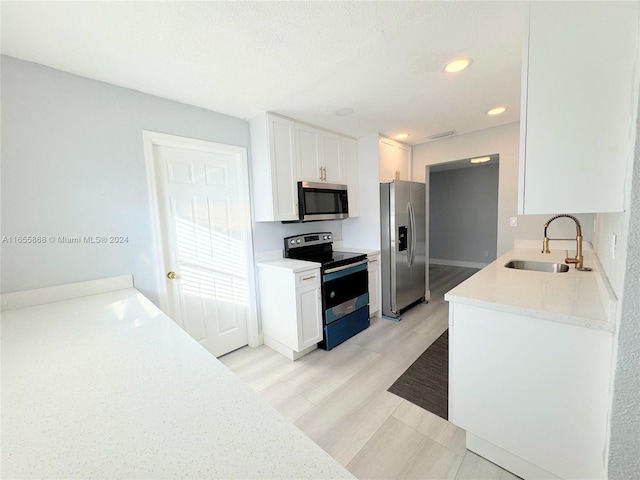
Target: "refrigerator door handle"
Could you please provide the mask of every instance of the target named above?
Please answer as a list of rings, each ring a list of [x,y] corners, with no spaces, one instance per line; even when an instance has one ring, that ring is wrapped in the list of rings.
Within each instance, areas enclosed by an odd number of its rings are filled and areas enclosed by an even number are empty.
[[[417,235],[416,231],[417,227],[416,225],[415,210],[412,203],[412,210],[413,222],[412,233],[413,243],[412,252],[413,256],[412,261],[412,265],[416,264],[415,263],[415,255],[417,247]]]
[[[413,232],[411,222],[411,202],[407,202],[407,215],[409,218],[409,228],[407,228],[407,264],[411,267],[411,257],[413,253],[412,250],[413,246],[413,242],[412,238],[413,236]]]
[[[415,258],[415,249],[416,245],[415,234],[415,216],[413,206],[411,202],[409,202],[408,205],[410,225],[409,243],[411,247],[409,254],[409,266],[413,266]]]

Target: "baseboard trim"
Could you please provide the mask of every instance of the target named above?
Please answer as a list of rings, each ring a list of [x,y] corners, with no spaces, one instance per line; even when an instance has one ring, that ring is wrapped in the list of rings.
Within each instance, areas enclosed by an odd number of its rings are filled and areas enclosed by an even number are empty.
[[[559,480],[560,478],[553,474],[483,439],[466,431],[466,448],[471,451],[524,479],[534,479]]]
[[[474,262],[451,260],[445,259],[441,259],[429,258],[429,264],[440,265],[455,266],[459,267],[476,268],[483,268],[490,264],[488,263]]]

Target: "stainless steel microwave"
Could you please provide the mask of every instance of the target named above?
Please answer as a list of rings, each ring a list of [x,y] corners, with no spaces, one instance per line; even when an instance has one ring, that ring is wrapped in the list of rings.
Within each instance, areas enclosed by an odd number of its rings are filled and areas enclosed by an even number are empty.
[[[298,182],[299,222],[310,221],[343,219],[348,218],[348,197],[346,185],[322,183],[304,182]]]

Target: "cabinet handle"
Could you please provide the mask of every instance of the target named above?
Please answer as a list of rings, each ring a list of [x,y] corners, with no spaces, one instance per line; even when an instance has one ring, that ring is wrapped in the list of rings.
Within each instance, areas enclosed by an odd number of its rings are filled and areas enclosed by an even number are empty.
[[[312,276],[303,277],[302,280],[303,281],[304,281],[316,278],[316,275],[312,275]]]
[[[320,171],[320,180],[323,180],[323,167],[319,167]]]
[[[323,171],[323,179],[325,182],[327,178],[326,177],[326,167],[322,167]]]

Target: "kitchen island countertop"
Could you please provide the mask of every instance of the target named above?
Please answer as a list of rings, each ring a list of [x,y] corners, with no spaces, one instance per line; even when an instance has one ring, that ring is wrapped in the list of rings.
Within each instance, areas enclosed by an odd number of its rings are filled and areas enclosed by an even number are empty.
[[[120,290],[3,312],[2,324],[2,478],[354,478],[346,470],[268,404],[134,288]]]
[[[611,332],[615,330],[615,316],[616,300],[602,268],[596,256],[591,252],[584,252],[584,265],[594,269],[590,272],[577,271],[572,265],[567,273],[553,273],[511,269],[504,266],[509,260],[528,260],[563,263],[568,252],[571,256],[575,253],[553,248],[550,254],[542,254],[540,250],[525,248],[516,248],[503,255],[468,279],[445,294],[446,301],[493,309],[563,323]]]

